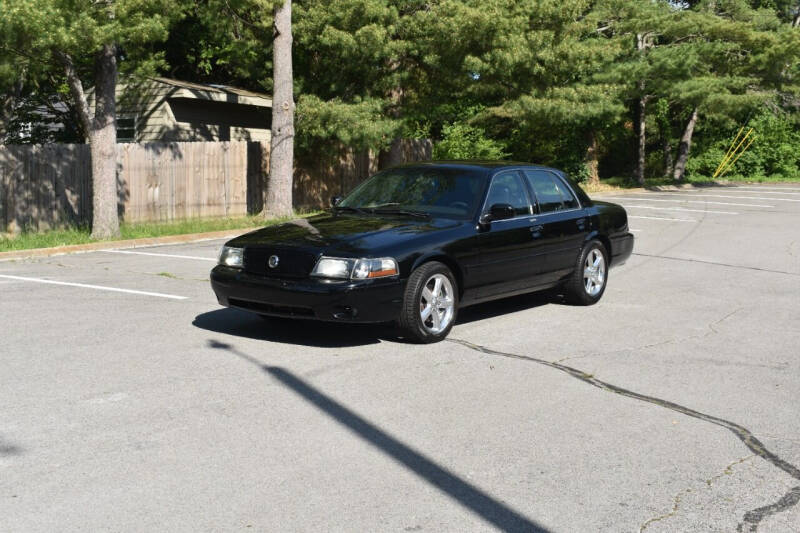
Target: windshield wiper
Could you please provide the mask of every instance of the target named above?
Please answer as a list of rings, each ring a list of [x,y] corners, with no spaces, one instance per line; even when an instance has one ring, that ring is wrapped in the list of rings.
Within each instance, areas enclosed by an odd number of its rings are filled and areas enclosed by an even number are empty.
[[[355,207],[349,206],[340,206],[338,205],[333,207],[334,210],[350,211],[351,212],[362,213],[362,214],[366,213],[363,209]]]
[[[431,214],[421,211],[405,209],[377,208],[372,208],[372,212],[376,214],[393,214],[411,216],[419,218],[430,218]]]

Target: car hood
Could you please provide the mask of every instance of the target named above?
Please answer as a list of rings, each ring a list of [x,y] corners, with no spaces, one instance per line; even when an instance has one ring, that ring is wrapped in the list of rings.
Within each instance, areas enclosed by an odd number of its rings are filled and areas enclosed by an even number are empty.
[[[332,212],[305,218],[301,218],[277,225],[266,227],[238,237],[230,241],[227,245],[240,247],[255,246],[271,246],[299,248],[327,253],[333,250],[346,254],[358,255],[371,253],[376,250],[414,237],[455,227],[465,222],[456,220],[436,218],[420,218],[398,215],[380,215],[340,213]]]

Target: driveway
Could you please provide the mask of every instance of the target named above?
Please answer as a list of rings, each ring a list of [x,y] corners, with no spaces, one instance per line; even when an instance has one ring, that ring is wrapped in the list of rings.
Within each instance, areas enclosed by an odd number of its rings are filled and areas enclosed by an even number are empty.
[[[800,523],[800,271],[800,185],[743,185],[601,197],[625,205],[637,239],[634,257],[612,272],[601,303],[584,309],[563,304],[557,295],[529,295],[463,309],[448,341],[424,346],[402,343],[390,327],[262,320],[253,314],[218,307],[207,279],[222,241],[88,253],[0,264],[0,531],[487,531],[797,531]]]

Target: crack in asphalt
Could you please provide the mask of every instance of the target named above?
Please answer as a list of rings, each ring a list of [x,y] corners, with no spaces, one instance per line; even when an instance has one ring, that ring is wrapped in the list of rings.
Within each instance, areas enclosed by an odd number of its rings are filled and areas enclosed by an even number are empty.
[[[752,271],[755,271],[793,276],[800,276],[800,273],[749,266],[737,265],[726,263],[705,260],[684,258],[670,256],[649,254],[635,252],[631,254],[636,256],[669,260],[694,263],[705,264]]]
[[[722,317],[705,325],[708,331],[696,333],[688,336],[672,338],[639,346],[613,350],[604,352],[598,352],[581,355],[570,356],[559,359],[554,362],[558,363],[562,363],[568,360],[583,359],[594,357],[611,355],[625,352],[641,350],[677,343],[681,343],[688,340],[703,339],[707,338],[713,334],[720,334],[716,327],[745,308],[741,307],[728,313]]]
[[[648,527],[653,523],[660,521],[665,520],[677,514],[682,498],[683,494],[691,492],[691,489],[685,489],[680,492],[674,496],[673,501],[673,507],[669,512],[649,519],[641,525],[638,531],[641,533]]]
[[[673,507],[669,512],[649,519],[642,524],[639,529],[639,533],[641,533],[653,523],[665,520],[677,514],[684,494],[690,494],[693,488],[689,487],[677,493],[673,498]],[[754,453],[732,462],[726,466],[722,473],[716,475],[704,481],[709,489],[717,480],[724,476],[733,474],[733,467],[755,457]]]
[[[537,363],[563,372],[577,379],[602,390],[652,404],[728,429],[754,454],[800,482],[800,468],[790,463],[771,451],[745,427],[727,420],[700,412],[673,402],[635,392],[603,381],[578,369],[558,363],[535,357],[498,351],[457,338],[448,338],[447,341],[458,344],[480,353]],[[767,517],[787,510],[797,504],[800,499],[800,485],[792,488],[776,502],[747,512],[737,527],[737,531],[757,531],[759,523]]]

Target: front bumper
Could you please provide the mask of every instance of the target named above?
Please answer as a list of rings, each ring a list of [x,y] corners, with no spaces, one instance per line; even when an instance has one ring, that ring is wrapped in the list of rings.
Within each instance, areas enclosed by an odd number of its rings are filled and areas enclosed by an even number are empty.
[[[634,235],[631,233],[625,233],[625,234],[611,238],[611,266],[619,266],[625,263],[632,253],[634,244]]]
[[[333,281],[310,278],[301,280],[277,279],[249,274],[238,269],[218,265],[210,272],[211,284],[220,305],[242,309],[265,315],[332,321],[367,323],[387,322],[397,319],[401,310],[405,281],[396,278],[349,281]]]

